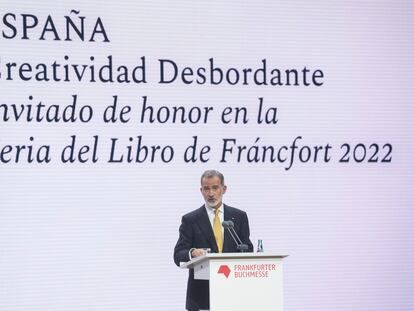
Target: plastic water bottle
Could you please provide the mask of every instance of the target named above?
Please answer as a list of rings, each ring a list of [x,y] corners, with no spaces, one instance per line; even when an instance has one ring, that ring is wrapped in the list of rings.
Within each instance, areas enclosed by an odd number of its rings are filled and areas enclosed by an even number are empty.
[[[257,252],[261,252],[265,251],[263,249],[263,242],[260,238],[258,241],[257,248]]]

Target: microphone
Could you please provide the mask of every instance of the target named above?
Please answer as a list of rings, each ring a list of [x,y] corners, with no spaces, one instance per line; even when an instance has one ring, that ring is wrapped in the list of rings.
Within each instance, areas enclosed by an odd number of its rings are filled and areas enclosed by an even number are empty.
[[[237,248],[240,252],[244,252],[248,250],[248,245],[243,243],[240,238],[237,234],[234,228],[234,222],[230,220],[226,221],[223,221],[222,224],[225,230],[226,228],[233,239],[235,243]]]

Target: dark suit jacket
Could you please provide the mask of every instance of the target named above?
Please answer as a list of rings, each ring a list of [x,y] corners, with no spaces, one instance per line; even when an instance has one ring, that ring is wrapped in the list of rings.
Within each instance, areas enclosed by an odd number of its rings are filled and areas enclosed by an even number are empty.
[[[218,253],[218,248],[214,236],[213,230],[204,205],[199,208],[183,216],[179,232],[179,238],[174,250],[174,261],[178,266],[180,262],[186,262],[190,260],[189,255],[190,248],[210,248],[212,253]],[[209,309],[209,282],[206,280],[194,280],[194,270],[190,268],[187,287],[186,308],[190,310]],[[249,252],[253,252],[253,246],[249,237],[250,233],[247,215],[244,211],[225,205],[224,206],[224,220],[232,220],[234,223],[234,228],[242,241],[249,246]],[[236,244],[226,230],[224,232],[223,253],[237,252]]]

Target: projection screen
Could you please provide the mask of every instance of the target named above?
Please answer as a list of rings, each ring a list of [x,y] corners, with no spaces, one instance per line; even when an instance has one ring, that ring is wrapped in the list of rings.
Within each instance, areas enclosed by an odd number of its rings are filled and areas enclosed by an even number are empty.
[[[2,1],[0,34],[0,310],[14,311],[135,310],[184,310],[187,272],[176,267],[172,257],[182,215],[204,204],[199,188],[202,171],[213,168],[223,172],[228,189],[223,202],[248,212],[253,245],[262,238],[265,252],[289,254],[284,265],[284,306],[286,311],[414,310],[414,280],[413,148],[414,86],[413,4],[409,1],[103,1],[24,1]]]

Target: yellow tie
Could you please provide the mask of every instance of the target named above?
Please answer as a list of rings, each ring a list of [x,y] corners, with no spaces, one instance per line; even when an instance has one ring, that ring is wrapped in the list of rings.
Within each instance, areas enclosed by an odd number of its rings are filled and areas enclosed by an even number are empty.
[[[218,248],[219,253],[222,253],[223,246],[223,242],[222,227],[218,213],[219,213],[219,209],[217,207],[214,212],[215,212],[215,215],[213,223],[213,229],[215,238]]]

